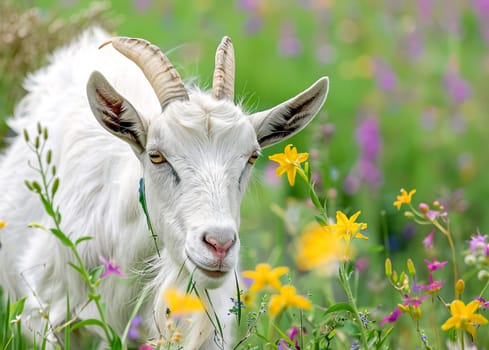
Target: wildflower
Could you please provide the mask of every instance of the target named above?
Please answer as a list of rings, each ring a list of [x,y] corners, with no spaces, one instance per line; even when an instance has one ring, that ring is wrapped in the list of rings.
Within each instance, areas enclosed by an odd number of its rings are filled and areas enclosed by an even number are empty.
[[[2,228],[6,227],[7,223],[3,220],[0,220],[0,229],[4,229]]]
[[[143,344],[139,346],[138,349],[139,350],[153,350],[153,347],[149,345],[145,344]]]
[[[244,277],[252,279],[254,281],[250,287],[250,291],[253,292],[258,291],[265,288],[265,287],[270,286],[276,290],[280,290],[281,284],[279,277],[285,274],[289,271],[288,267],[283,266],[272,269],[270,265],[265,263],[261,263],[256,266],[256,270],[252,271],[244,271],[243,274]]]
[[[488,321],[484,316],[475,313],[480,305],[480,300],[474,300],[470,302],[466,305],[463,301],[458,300],[454,300],[450,305],[450,312],[452,316],[441,326],[441,329],[446,331],[452,328],[463,329],[470,333],[475,339],[476,335],[476,330],[474,326],[478,324],[480,325],[489,323]]]
[[[326,269],[333,264],[336,268],[336,262],[340,260],[349,258],[345,242],[339,236],[331,234],[328,226],[321,226],[315,223],[308,226],[302,236],[300,237],[298,245],[298,252],[296,256],[296,265],[302,270],[306,270],[314,268],[322,267]]]
[[[300,347],[299,342],[296,338],[299,334],[299,329],[297,326],[293,326],[290,330],[286,332],[286,335],[288,339],[280,339],[279,343],[278,344],[278,349],[280,350],[284,350],[291,349],[300,350]],[[294,343],[294,347],[292,349],[291,345],[292,341]]]
[[[375,62],[375,71],[377,80],[377,84],[380,89],[386,91],[391,91],[395,90],[398,84],[398,78],[395,71],[382,59],[378,58]]]
[[[489,301],[487,301],[483,298],[481,297],[477,297],[474,299],[480,302],[480,306],[478,307],[483,308],[485,308],[483,309],[489,308]]]
[[[128,338],[131,340],[136,340],[141,338],[140,335],[140,329],[142,325],[142,318],[139,316],[135,316],[131,321],[130,327],[128,333]]]
[[[245,304],[242,299],[239,300],[234,298],[230,298],[231,301],[233,305],[232,306],[229,310],[228,313],[228,315],[233,314],[238,315],[240,311],[240,309],[242,309],[246,308]]]
[[[409,313],[411,317],[415,320],[419,320],[421,316],[421,303],[429,297],[430,296],[426,295],[418,297],[419,296],[410,297],[406,294],[404,297],[404,304],[398,304],[398,308],[404,313]]]
[[[489,256],[489,245],[487,241],[487,239],[488,235],[481,235],[480,233],[476,236],[472,236],[470,241],[469,242],[469,248],[472,253],[477,254],[481,254],[481,253],[487,256]]]
[[[363,235],[359,231],[367,228],[367,223],[357,223],[355,222],[361,212],[359,210],[349,218],[345,214],[340,211],[336,211],[336,224],[330,225],[330,230],[335,234],[343,238],[347,241],[349,241],[353,238],[368,239],[368,237]]]
[[[415,188],[408,193],[405,189],[401,189],[401,195],[399,195],[398,194],[397,199],[393,204],[399,210],[402,204],[410,204],[411,202],[412,197],[416,192]]]
[[[284,153],[276,154],[269,156],[269,159],[278,163],[279,165],[276,170],[276,175],[280,176],[286,172],[290,186],[294,186],[297,169],[301,168],[300,164],[308,159],[308,153],[297,153],[296,147],[292,147],[292,144],[288,144],[284,149]]]
[[[102,256],[98,257],[103,264],[104,266],[104,271],[101,275],[100,278],[102,279],[107,277],[111,275],[117,275],[121,277],[125,278],[126,276],[122,271],[120,267],[116,266],[115,261],[112,259],[108,260],[106,259]]]
[[[175,343],[181,342],[182,340],[183,333],[182,335],[182,333],[178,328],[173,334],[171,338],[171,341]]]
[[[380,326],[382,326],[387,323],[394,323],[399,317],[402,313],[399,307],[396,307],[393,312],[392,312],[387,316],[380,322]]]
[[[271,296],[269,306],[270,314],[273,318],[275,316],[286,307],[296,307],[308,310],[312,308],[312,305],[310,301],[304,297],[296,294],[296,289],[291,285],[285,285],[280,288],[280,294],[276,294]]]
[[[295,26],[291,23],[286,23],[282,25],[280,32],[279,48],[281,53],[282,54],[287,57],[294,57],[300,55],[302,51],[302,45],[297,35]]]
[[[455,289],[457,297],[458,297],[464,292],[465,288],[465,283],[463,279],[458,279],[456,283],[455,284]]]
[[[169,289],[163,294],[163,299],[167,305],[170,315],[173,316],[180,317],[188,314],[200,312],[204,311],[204,306],[202,302],[198,297],[190,295],[186,293],[182,294],[175,289]]]
[[[431,263],[428,259],[424,259],[428,269],[431,271],[439,270],[445,266],[448,262],[449,261],[443,261],[441,262],[437,261],[436,257],[434,257]]]
[[[434,245],[434,239],[435,231],[431,231],[423,240],[422,242],[425,248],[429,249],[433,249]]]
[[[427,285],[422,288],[423,289],[428,293],[431,294],[433,294],[439,291],[443,286],[445,282],[445,281],[440,280],[436,281],[433,280],[433,276],[430,272],[429,278],[430,280],[430,284]]]

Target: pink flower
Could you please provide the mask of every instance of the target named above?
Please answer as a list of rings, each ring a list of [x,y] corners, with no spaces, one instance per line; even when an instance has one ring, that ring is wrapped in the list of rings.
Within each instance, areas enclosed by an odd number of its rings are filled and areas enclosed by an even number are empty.
[[[431,231],[423,240],[422,242],[425,248],[429,249],[433,249],[434,245],[434,239],[435,231]]]
[[[445,282],[446,281],[438,280],[440,281],[435,281],[433,280],[433,276],[430,272],[429,278],[430,280],[430,284],[427,285],[422,287],[427,293],[432,294],[438,292],[443,286]]]
[[[382,320],[379,324],[381,326],[382,326],[387,323],[394,323],[399,317],[402,313],[398,306],[396,307],[392,313],[391,313]]]
[[[486,301],[484,298],[480,297],[476,297],[475,300],[478,300],[480,303],[479,307],[484,309],[489,308],[489,301]]]
[[[407,295],[405,295],[404,298],[404,306],[408,306],[419,307],[423,301],[427,299],[430,296],[426,295],[420,297],[414,296],[416,297],[410,297]]]
[[[441,262],[437,261],[436,257],[434,257],[432,262],[431,263],[428,259],[424,259],[425,263],[427,264],[427,268],[431,271],[439,270],[440,269],[444,267],[448,262],[449,261],[443,261]]]
[[[102,279],[107,277],[111,275],[117,275],[121,277],[125,278],[126,276],[122,271],[120,267],[116,266],[115,262],[113,259],[109,260],[105,259],[103,256],[99,256],[100,261],[103,263],[105,269],[101,276],[99,277]]]

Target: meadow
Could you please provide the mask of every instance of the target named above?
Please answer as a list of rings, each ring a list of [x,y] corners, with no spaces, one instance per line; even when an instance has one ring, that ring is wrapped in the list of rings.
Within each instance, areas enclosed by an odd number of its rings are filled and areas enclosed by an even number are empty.
[[[241,243],[242,291],[229,304],[237,319],[235,349],[489,349],[489,289],[489,215],[489,180],[487,143],[489,100],[487,96],[489,69],[489,1],[372,0],[368,1],[302,0],[169,1],[129,0],[94,6],[83,0],[41,0],[37,1],[5,1],[0,8],[0,140],[9,135],[5,121],[23,94],[21,83],[26,73],[45,64],[47,53],[71,39],[86,26],[98,23],[121,35],[146,38],[164,50],[185,78],[200,77],[199,86],[210,86],[216,45],[225,34],[232,38],[236,54],[236,95],[246,110],[264,110],[303,90],[322,75],[330,78],[329,96],[322,111],[303,132],[280,145],[265,149],[256,164],[252,180],[241,209]],[[22,301],[0,307],[0,349],[25,349],[27,341],[19,336]],[[149,344],[137,330],[137,318],[129,328],[136,343],[114,342],[114,348],[156,348],[178,348],[179,337]],[[198,306],[181,312],[201,312]],[[35,11],[29,9],[33,3],[39,8]]]

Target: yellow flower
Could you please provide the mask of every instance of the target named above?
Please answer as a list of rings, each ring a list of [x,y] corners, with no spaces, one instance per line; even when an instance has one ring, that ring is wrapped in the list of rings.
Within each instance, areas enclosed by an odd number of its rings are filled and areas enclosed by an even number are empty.
[[[296,294],[296,289],[291,285],[285,285],[280,288],[280,294],[276,294],[271,296],[269,306],[270,316],[273,317],[275,316],[286,307],[296,307],[308,310],[312,308],[312,305],[310,301],[304,297]]]
[[[244,271],[242,276],[254,280],[250,288],[250,292],[255,292],[265,288],[265,287],[270,286],[276,290],[280,290],[281,284],[279,277],[285,274],[289,271],[288,267],[283,266],[272,269],[269,264],[261,263],[256,266],[256,270],[252,271]]]
[[[488,320],[483,316],[479,314],[475,314],[480,304],[481,303],[477,300],[472,301],[466,305],[462,301],[458,300],[454,300],[450,306],[450,312],[452,316],[441,326],[441,330],[447,330],[455,327],[457,329],[463,329],[470,333],[475,339],[476,335],[476,330],[474,326],[476,324],[487,324]]]
[[[331,233],[328,226],[321,226],[317,223],[313,223],[307,227],[305,231],[300,238],[298,244],[298,252],[295,259],[297,267],[302,270],[307,270],[320,267],[326,270],[332,265],[339,260],[343,260],[351,258],[351,251],[347,247],[344,240],[340,237]]]
[[[7,224],[4,220],[0,220],[0,229],[4,228]]]
[[[276,170],[276,175],[280,177],[283,173],[287,173],[288,180],[290,185],[294,186],[297,169],[301,168],[300,164],[308,159],[308,153],[297,153],[296,147],[292,147],[292,144],[288,144],[284,149],[284,153],[276,154],[269,156],[269,159],[279,164]]]
[[[411,202],[412,196],[416,193],[416,189],[411,190],[409,193],[404,189],[401,189],[400,191],[401,193],[402,194],[397,196],[397,200],[392,204],[399,210],[402,204],[410,204]]]
[[[204,311],[204,306],[200,298],[184,293],[183,294],[179,292],[175,289],[169,289],[164,293],[163,298],[164,302],[166,303],[169,310],[169,315],[179,317],[186,315],[197,312],[201,312]]]
[[[358,211],[349,218],[345,214],[340,211],[336,211],[336,224],[330,225],[329,227],[332,233],[344,239],[348,242],[353,238],[368,239],[368,237],[360,233],[360,230],[363,230],[367,228],[367,223],[357,223],[355,222],[359,215],[360,215],[361,211]]]

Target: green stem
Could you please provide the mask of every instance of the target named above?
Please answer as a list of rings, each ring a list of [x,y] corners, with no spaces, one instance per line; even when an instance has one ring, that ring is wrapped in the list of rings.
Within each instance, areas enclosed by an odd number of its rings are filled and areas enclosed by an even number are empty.
[[[112,338],[105,319],[105,314],[96,291],[95,287],[92,282],[89,274],[81,257],[76,248],[76,245],[70,240],[69,247],[77,262],[82,279],[87,283],[90,298],[95,304],[98,311],[105,335],[108,342],[111,343]],[[53,206],[53,196],[50,195],[49,182],[46,177],[46,169],[44,168],[42,159],[44,144],[43,144],[40,149],[35,149],[36,154],[42,181],[42,185],[45,196],[52,210],[52,213],[56,213]],[[57,215],[48,213],[52,218],[57,230],[62,231],[59,218]]]
[[[345,263],[341,261],[339,270],[340,280],[344,290],[346,294],[350,305],[353,309],[355,314],[355,320],[359,328],[362,342],[362,349],[368,349],[368,344],[367,335],[365,331],[365,328],[361,320],[357,305],[351,289],[349,283],[348,278],[346,274],[345,267]]]
[[[480,293],[480,297],[483,297],[483,295],[486,290],[489,286],[489,278],[486,283]]]
[[[449,227],[446,228],[441,225],[436,219],[433,223],[447,238],[450,247],[452,258],[453,264],[453,268],[454,282],[458,281],[458,271],[456,255],[455,246],[452,238],[451,235]]]

